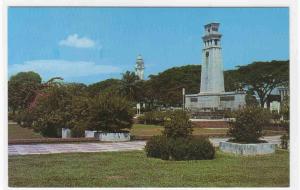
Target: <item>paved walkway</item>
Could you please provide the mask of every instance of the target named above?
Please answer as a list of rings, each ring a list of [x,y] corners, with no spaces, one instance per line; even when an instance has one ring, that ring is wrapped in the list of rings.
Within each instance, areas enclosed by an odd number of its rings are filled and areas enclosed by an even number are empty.
[[[17,155],[40,154],[62,153],[81,152],[101,152],[120,151],[139,150],[143,150],[144,147],[146,143],[146,141],[132,141],[128,142],[124,142],[102,143],[74,143],[72,144],[68,143],[54,144],[47,144],[15,145],[8,145],[8,155]]]
[[[101,152],[122,151],[139,150],[143,150],[143,149],[147,141],[131,141],[129,142],[123,142],[101,143],[77,143],[69,144],[71,143],[51,144],[42,144],[20,145],[8,145],[8,155],[12,156],[13,155],[18,155],[41,154],[63,153],[80,152]],[[272,136],[268,137],[263,138],[271,143],[280,144],[280,136]],[[210,139],[214,146],[218,146],[220,141],[225,141],[229,138],[210,138]]]

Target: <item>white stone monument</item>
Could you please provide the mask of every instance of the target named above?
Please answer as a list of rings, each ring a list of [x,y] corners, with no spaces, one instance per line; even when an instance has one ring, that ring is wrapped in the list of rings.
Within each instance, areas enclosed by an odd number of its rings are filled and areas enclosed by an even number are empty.
[[[245,99],[246,93],[243,91],[225,92],[224,85],[223,64],[222,59],[221,36],[222,36],[219,32],[219,23],[211,23],[204,26],[205,31],[205,35],[202,37],[204,45],[202,51],[202,66],[201,77],[200,92],[197,94],[193,94],[185,95],[185,108],[194,111],[201,111],[224,110],[235,110],[240,108],[246,104]]]
[[[95,130],[85,130],[85,138],[94,138],[95,137],[95,133],[98,131]]]
[[[68,128],[62,128],[62,138],[71,138],[71,130]]]

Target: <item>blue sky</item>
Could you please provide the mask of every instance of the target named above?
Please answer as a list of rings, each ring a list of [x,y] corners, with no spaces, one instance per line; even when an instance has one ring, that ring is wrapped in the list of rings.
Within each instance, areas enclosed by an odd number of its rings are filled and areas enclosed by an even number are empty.
[[[190,64],[201,64],[201,57],[203,26],[210,22],[221,22],[220,31],[223,35],[221,42],[222,46],[224,70],[233,69],[238,65],[244,65],[256,61],[285,60],[289,59],[289,13],[288,8],[27,8],[9,8],[8,17],[8,66],[9,76],[21,71],[27,71],[32,70],[38,72],[42,77],[44,81],[55,76],[62,76],[66,82],[80,82],[89,84],[110,78],[121,78],[121,74],[127,70],[134,71],[135,59],[139,53],[143,56],[145,64],[145,76],[158,73],[172,67]]]

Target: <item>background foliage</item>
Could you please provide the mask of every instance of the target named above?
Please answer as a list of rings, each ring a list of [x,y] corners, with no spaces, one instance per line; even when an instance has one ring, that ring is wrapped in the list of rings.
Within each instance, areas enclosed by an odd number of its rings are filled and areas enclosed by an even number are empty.
[[[33,127],[38,131],[46,135],[45,132],[53,133],[49,136],[58,136],[57,132],[61,128],[73,128],[80,132],[75,135],[76,137],[83,129],[90,128],[115,131],[130,127],[132,121],[129,121],[129,117],[132,117],[132,111],[137,103],[145,104],[146,108],[141,110],[146,113],[138,119],[143,123],[152,124],[163,124],[166,118],[170,117],[168,112],[159,112],[155,111],[164,107],[178,107],[182,105],[182,88],[186,88],[186,94],[194,93],[198,93],[200,88],[201,69],[201,65],[187,65],[180,67],[173,67],[155,75],[150,75],[148,80],[138,80],[138,77],[132,72],[128,71],[123,74],[121,79],[109,79],[89,85],[78,83],[69,83],[55,82],[56,79],[63,80],[59,77],[54,77],[44,84],[39,74],[32,72],[22,72],[12,76],[8,82],[8,97],[9,113],[10,119],[14,119],[24,127]],[[255,62],[248,65],[240,66],[233,70],[224,71],[224,79],[226,91],[233,91],[243,88],[247,90],[246,102],[249,107],[257,105],[258,103],[253,95],[257,94],[260,99],[259,105],[264,105],[268,96],[274,88],[280,86],[289,87],[289,61],[271,61],[269,62]],[[289,117],[289,102],[285,99],[281,110],[281,114],[287,121]],[[111,117],[110,119],[103,117],[102,114]],[[168,125],[165,130],[168,131]],[[120,128],[116,128],[117,124]],[[99,116],[101,120],[97,119]]]

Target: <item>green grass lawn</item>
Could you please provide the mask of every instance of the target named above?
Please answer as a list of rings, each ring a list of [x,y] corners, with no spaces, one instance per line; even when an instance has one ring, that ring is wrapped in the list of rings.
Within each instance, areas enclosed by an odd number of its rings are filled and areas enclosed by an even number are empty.
[[[9,186],[12,187],[118,187],[230,187],[274,187],[276,186],[285,187],[289,186],[289,152],[278,149],[275,154],[269,155],[248,157],[234,156],[217,151],[216,159],[212,160],[184,161],[165,161],[146,157],[144,151],[121,152],[91,153],[80,153],[40,155],[16,156],[9,157]]]
[[[31,129],[20,127],[19,125],[15,124],[9,124],[8,127],[8,136],[9,140],[18,139],[29,139],[44,138],[40,134],[36,133]],[[131,135],[138,136],[143,136],[147,137],[155,135],[159,135],[163,131],[163,127],[161,126],[154,125],[134,124],[131,130],[130,129]],[[228,129],[222,128],[194,128],[193,131],[193,135],[219,136],[219,135],[222,136],[226,135]],[[278,131],[266,130],[266,135],[280,135],[284,133],[282,131]]]
[[[134,124],[131,130],[131,134],[137,136],[148,136],[159,135],[163,131],[163,127],[162,126],[154,125],[135,124]],[[221,128],[193,128],[193,135],[225,135],[227,131],[227,129]]]
[[[36,133],[31,129],[21,127],[17,124],[8,124],[8,138],[9,140],[18,139],[33,139],[42,138],[44,137],[37,133]]]
[[[137,136],[148,136],[159,135],[163,131],[163,127],[161,126],[154,125],[134,124],[131,130],[131,134]],[[193,135],[199,136],[197,135],[214,136],[223,136],[227,134],[228,129],[224,128],[193,128]],[[284,131],[266,130],[264,131],[267,136],[277,135],[281,135],[285,133]]]
[[[43,138],[40,134],[36,133],[31,129],[20,127],[19,125],[15,124],[9,124],[8,127],[8,137],[10,140],[17,139],[30,139]],[[138,136],[148,136],[159,135],[163,131],[163,127],[162,126],[152,125],[134,124],[131,130],[131,135]],[[211,129],[199,128],[195,128],[193,132],[194,135],[199,135],[222,134],[226,134],[227,129]]]

